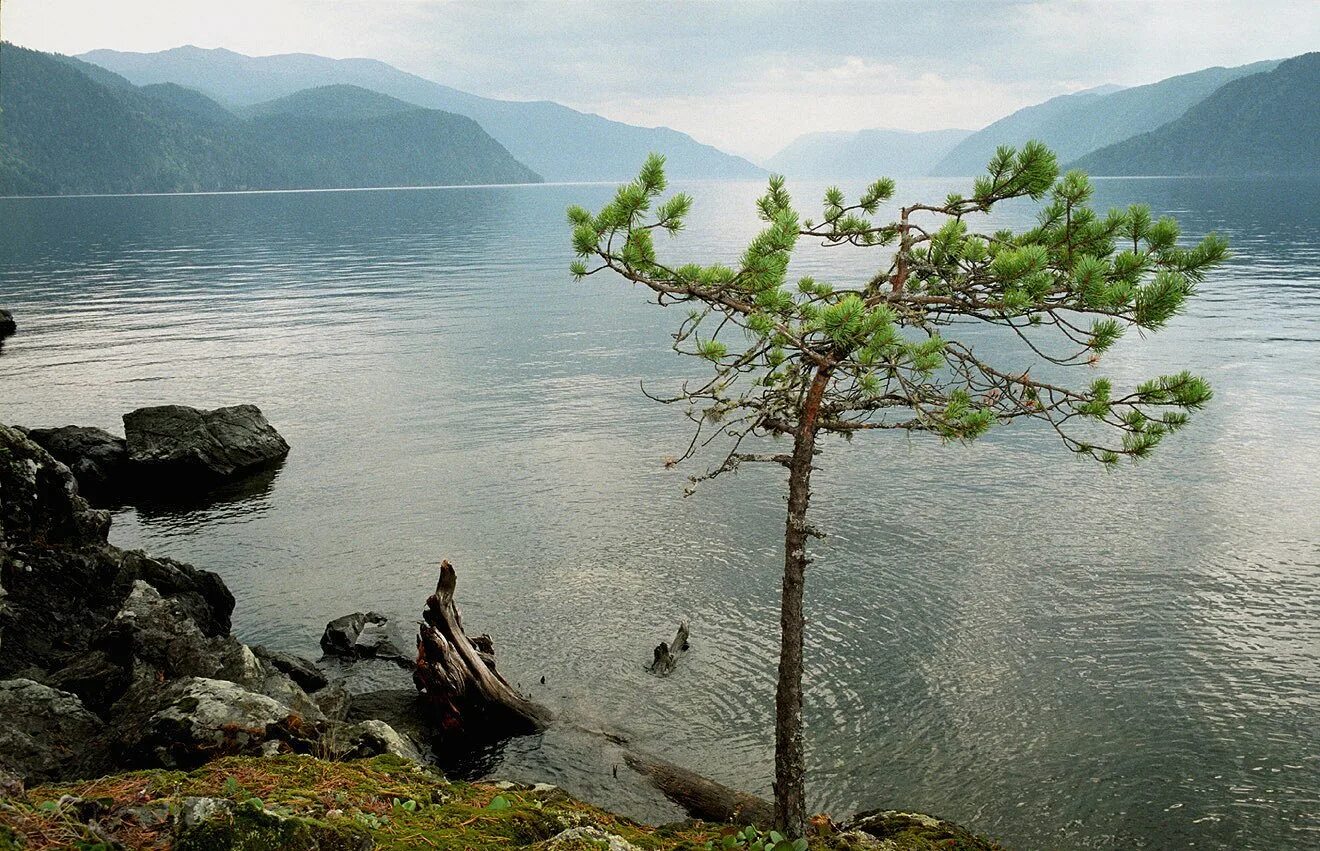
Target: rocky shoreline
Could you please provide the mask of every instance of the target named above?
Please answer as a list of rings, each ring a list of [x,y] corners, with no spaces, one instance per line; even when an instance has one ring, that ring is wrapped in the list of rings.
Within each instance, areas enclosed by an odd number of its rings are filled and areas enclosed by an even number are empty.
[[[446,668],[445,652],[466,642],[465,668],[496,695],[500,684],[489,636],[465,637],[453,600],[453,572],[448,567],[430,600],[420,645],[376,613],[356,613],[331,621],[320,640],[325,657],[318,662],[242,642],[230,631],[235,599],[218,575],[174,560],[121,549],[107,542],[111,514],[86,502],[80,491],[84,479],[109,501],[132,492],[143,479],[202,489],[281,460],[289,447],[253,405],[204,412],[168,405],[127,415],[125,439],[79,427],[36,430],[0,425],[0,850],[25,847],[331,848],[402,847],[384,825],[396,807],[380,807],[397,776],[349,807],[275,808],[222,784],[207,795],[179,795],[185,777],[214,776],[207,766],[242,765],[245,772],[274,772],[284,766],[322,765],[316,772],[348,771],[346,760],[394,757],[386,772],[418,774],[442,798],[451,783],[423,766],[435,757],[433,748],[459,744],[441,728],[466,712],[469,719],[491,715],[491,697],[440,692],[459,668]],[[543,848],[694,848],[729,829],[693,821],[684,840],[572,802],[570,809],[595,814],[577,824],[526,832],[515,845]],[[924,835],[964,843],[937,847],[993,848],[955,825],[925,816],[872,816],[841,826],[822,821],[819,848],[927,848],[934,844],[893,844],[891,837]],[[150,800],[89,797],[91,790],[115,787],[116,778],[136,778],[133,784],[176,784]],[[475,831],[459,847],[508,847],[511,836],[478,838]],[[239,835],[255,824],[275,839],[256,845]],[[55,828],[80,839],[61,846],[39,839]],[[499,793],[487,787],[464,787],[487,807]],[[322,830],[352,809],[352,830]],[[411,671],[419,689],[380,689],[380,682],[406,683]],[[540,810],[547,802],[533,793],[519,803]],[[440,728],[426,714],[443,703]],[[437,655],[418,663],[413,646]],[[276,786],[260,798],[293,794]],[[132,843],[149,834],[151,846]]]

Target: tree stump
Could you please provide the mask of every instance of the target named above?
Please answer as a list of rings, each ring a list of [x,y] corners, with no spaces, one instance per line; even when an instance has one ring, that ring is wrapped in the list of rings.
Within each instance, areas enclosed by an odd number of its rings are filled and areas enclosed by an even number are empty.
[[[666,676],[676,668],[680,653],[686,652],[689,648],[689,630],[686,622],[681,621],[673,642],[668,644],[662,642],[655,648],[653,661],[647,670],[659,676]]]
[[[496,671],[493,642],[487,634],[469,638],[464,631],[460,612],[454,601],[456,574],[448,560],[442,562],[436,592],[428,598],[419,631],[416,662],[413,678],[429,721],[442,737],[493,739],[533,733],[544,729],[554,718],[549,709],[522,696]]]

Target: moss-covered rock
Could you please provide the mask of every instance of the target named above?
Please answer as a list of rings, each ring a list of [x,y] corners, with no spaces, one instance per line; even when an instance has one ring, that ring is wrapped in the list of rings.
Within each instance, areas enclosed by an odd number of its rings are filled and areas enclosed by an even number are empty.
[[[317,851],[364,851],[375,846],[370,831],[363,826],[346,819],[339,819],[333,824],[318,819],[299,816],[265,808],[263,803],[254,798],[234,806],[224,799],[192,799],[176,827],[174,841],[175,851]],[[202,816],[187,817],[201,810]]]

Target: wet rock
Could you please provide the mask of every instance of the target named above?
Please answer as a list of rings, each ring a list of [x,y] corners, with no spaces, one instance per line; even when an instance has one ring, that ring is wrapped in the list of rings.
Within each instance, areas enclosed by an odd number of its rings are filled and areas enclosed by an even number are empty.
[[[216,756],[235,754],[259,754],[267,742],[278,742],[304,750],[317,733],[286,706],[269,697],[249,691],[236,683],[225,680],[192,677],[176,681],[157,693],[122,724],[118,755],[128,765],[189,768],[197,766]]]
[[[15,321],[11,312],[0,308],[0,342],[17,333],[17,326]]]
[[[320,646],[326,654],[357,659],[356,645],[361,634],[368,624],[384,624],[387,619],[382,615],[372,612],[357,612],[328,621],[320,641]]]
[[[67,466],[78,482],[81,493],[94,501],[113,502],[124,486],[127,463],[126,440],[98,428],[71,425],[57,428],[34,429],[28,430],[28,437],[47,451],[57,460]]]
[[[159,480],[187,487],[209,486],[276,462],[288,455],[289,445],[270,424],[255,405],[240,405],[205,411],[180,405],[168,405],[138,409],[125,415],[124,420],[128,459],[135,467]]]
[[[311,661],[299,656],[281,651],[270,649],[260,645],[253,645],[251,649],[264,663],[287,675],[308,693],[316,692],[328,686],[328,680],[324,673]]]
[[[103,766],[91,744],[104,734],[104,725],[100,719],[87,710],[76,695],[54,689],[28,679],[0,680],[0,768],[30,785],[71,776],[93,774]]]

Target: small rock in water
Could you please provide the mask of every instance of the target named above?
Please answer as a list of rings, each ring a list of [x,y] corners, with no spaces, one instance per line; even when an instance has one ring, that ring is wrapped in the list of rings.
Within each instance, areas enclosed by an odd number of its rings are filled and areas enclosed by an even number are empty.
[[[13,318],[12,313],[6,310],[0,309],[0,341],[14,335],[17,331],[17,326]]]

